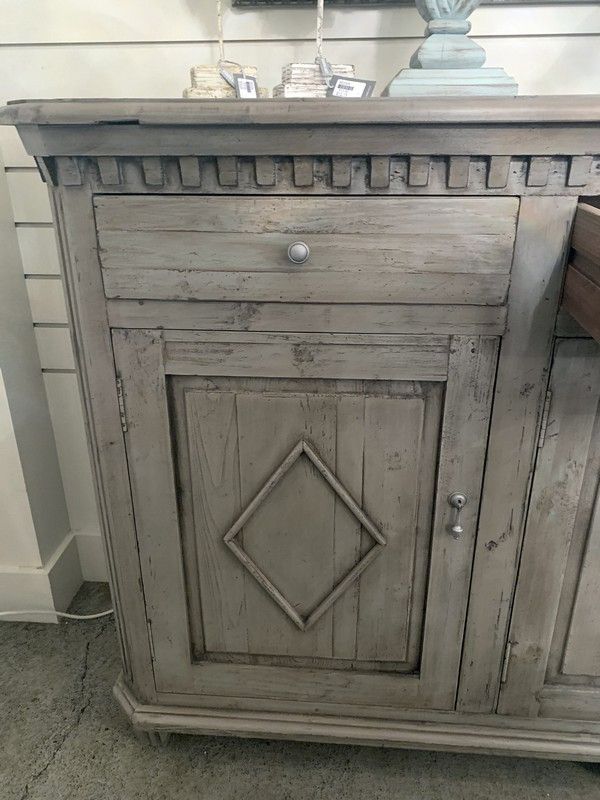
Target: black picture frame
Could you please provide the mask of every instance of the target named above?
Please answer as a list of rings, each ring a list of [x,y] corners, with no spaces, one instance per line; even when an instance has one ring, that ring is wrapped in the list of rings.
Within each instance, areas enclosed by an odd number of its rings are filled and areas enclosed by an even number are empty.
[[[315,0],[232,0],[232,7],[243,8],[277,7],[284,8],[304,7],[315,5]],[[367,8],[368,7],[398,7],[414,5],[414,0],[325,0],[326,5]],[[482,0],[482,5],[499,5],[503,6],[520,5],[548,5],[593,4],[598,0]]]

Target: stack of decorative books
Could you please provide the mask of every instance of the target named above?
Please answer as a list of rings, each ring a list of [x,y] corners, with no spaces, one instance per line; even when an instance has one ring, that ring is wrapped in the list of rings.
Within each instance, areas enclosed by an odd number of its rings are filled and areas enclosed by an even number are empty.
[[[190,71],[191,81],[191,87],[184,90],[183,98],[204,98],[217,99],[236,98],[236,90],[221,76],[219,65],[198,65],[192,67]],[[257,66],[243,66],[244,75],[257,78]],[[259,89],[259,96],[268,97],[268,90]],[[229,71],[236,71],[228,63],[227,67]]]
[[[323,98],[327,96],[327,80],[317,63],[291,63],[282,68],[282,83],[273,88],[273,97],[290,98]],[[355,70],[353,65],[343,64],[331,64],[332,73],[339,76],[349,78],[355,77]]]

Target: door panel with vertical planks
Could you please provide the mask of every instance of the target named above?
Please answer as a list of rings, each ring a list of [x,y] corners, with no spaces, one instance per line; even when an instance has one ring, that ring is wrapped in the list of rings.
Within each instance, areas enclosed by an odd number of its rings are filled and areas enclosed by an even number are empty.
[[[200,705],[262,700],[276,710],[278,702],[294,699],[375,708],[379,706],[451,708],[454,703],[498,341],[493,337],[301,335],[115,330],[113,340],[127,422],[126,441],[149,620],[154,642],[154,667],[157,690],[174,699],[180,694]],[[453,491],[464,491],[469,501],[462,514],[463,536],[450,535],[455,513],[447,501]]]
[[[574,339],[557,340],[550,382],[547,415],[535,471],[512,622],[505,680],[500,694],[499,711],[505,715],[597,718],[600,707],[600,634],[596,614],[600,597],[598,576],[600,569],[600,347],[593,339]]]

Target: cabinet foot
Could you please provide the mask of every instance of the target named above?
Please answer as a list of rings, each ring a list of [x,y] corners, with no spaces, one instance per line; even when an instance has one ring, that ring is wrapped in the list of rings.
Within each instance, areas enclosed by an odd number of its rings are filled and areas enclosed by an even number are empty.
[[[167,746],[171,737],[171,733],[164,731],[155,731],[142,729],[133,727],[136,738],[142,743],[149,744],[153,747],[158,748]]]

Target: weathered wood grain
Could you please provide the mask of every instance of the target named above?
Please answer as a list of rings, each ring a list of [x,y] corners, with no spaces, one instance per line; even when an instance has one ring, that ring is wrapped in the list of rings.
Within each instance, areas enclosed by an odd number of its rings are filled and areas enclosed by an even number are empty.
[[[251,335],[238,334],[233,340],[225,334],[203,334],[186,336],[177,341],[166,332],[166,367],[170,373],[182,375],[227,375],[267,377],[293,377],[404,380],[445,380],[448,367],[447,340],[443,337],[432,337],[425,343],[410,337],[399,337],[395,343],[391,341],[379,344],[347,341],[341,336],[310,337],[306,335]]]
[[[548,181],[551,158],[546,156],[547,157],[532,157],[529,164],[527,176],[527,186],[545,186]]]
[[[506,310],[505,306],[385,304],[300,304],[296,303],[200,302],[108,300],[107,305],[111,327],[128,328],[150,328],[282,332],[300,330],[308,332],[349,333],[359,330],[365,333],[375,334],[382,333],[484,335],[499,335],[505,332]]]
[[[584,551],[583,511],[591,509],[595,455],[583,456],[598,438],[594,401],[600,378],[585,367],[593,342],[571,338],[564,346],[570,355],[554,405],[567,436],[546,439],[533,483],[534,501],[521,557],[522,536],[568,236],[577,193],[593,193],[598,181],[600,105],[593,99],[480,100],[390,100],[340,105],[328,103],[34,102],[1,113],[4,120],[19,119],[22,137],[54,192],[63,256],[128,683],[138,700],[120,686],[119,698],[141,727],[289,736],[580,757],[600,757],[600,682],[593,614],[597,566],[595,516]],[[587,281],[598,250],[584,214],[575,229],[573,264]],[[449,493],[466,493],[462,539],[451,538]],[[497,717],[495,710],[515,583],[513,645]],[[311,257],[303,269],[288,265],[286,247],[298,238],[310,244]],[[306,446],[287,470],[280,467],[288,452]],[[116,370],[124,388],[120,410],[115,384]],[[569,542],[569,526],[578,530],[574,549]]]
[[[238,160],[235,155],[217,156],[217,172],[219,184],[222,186],[230,187],[237,186],[238,182]]]
[[[563,306],[582,327],[588,333],[600,342],[600,284],[591,280],[574,264],[570,264],[567,270],[563,298]]]
[[[487,178],[487,184],[488,188],[502,188],[507,186],[509,172],[511,164],[511,160],[510,156],[494,156],[489,159]]]
[[[148,629],[152,638],[153,661],[166,673],[179,670],[182,659],[189,660],[189,636],[186,610],[180,606],[185,593],[184,571],[179,542],[179,525],[175,489],[174,463],[172,459],[167,404],[166,381],[162,355],[163,345],[159,331],[113,331],[116,368],[122,380],[124,404],[128,421],[125,437],[128,457],[129,479],[135,514]],[[161,672],[154,670],[156,687],[161,688]]]
[[[304,627],[303,621],[335,584],[333,569],[333,545],[335,497],[325,482],[316,474],[314,465],[302,455],[281,481],[277,480],[277,470],[302,437],[309,436],[314,447],[330,464],[335,455],[336,439],[336,401],[333,395],[304,395],[300,392],[262,396],[256,393],[239,396],[238,403],[240,426],[240,470],[243,507],[247,508],[267,480],[277,481],[269,495],[260,504],[244,527],[242,547],[283,595],[289,613],[298,615],[296,625]],[[299,630],[275,604],[263,587],[250,578],[246,587],[246,604],[253,624],[249,632],[249,652],[269,654],[291,654],[310,656],[332,656],[332,614],[328,613],[310,630]]]
[[[596,723],[600,716],[600,692],[597,687],[589,686],[569,686],[548,684],[541,690],[539,699],[540,717],[560,720],[562,724],[571,719],[578,720],[580,728],[588,729],[590,725]]]
[[[514,235],[519,202],[514,198],[491,198],[447,197],[425,198],[395,197],[275,197],[162,196],[110,195],[94,197],[99,231],[197,231],[227,233],[288,233],[292,235],[304,233],[382,235],[422,234],[457,235]],[[433,230],[431,223],[432,216],[436,220]]]
[[[507,332],[503,339],[498,370],[471,590],[471,598],[478,598],[470,604],[465,637],[465,657],[462,663],[457,707],[462,712],[488,712],[494,709],[499,688],[511,602],[526,511],[530,479],[536,450],[536,439],[545,396],[555,319],[561,287],[565,254],[575,208],[575,200],[568,198],[540,198],[522,198],[509,297]]]
[[[147,156],[147,157],[142,158],[142,167],[145,181],[148,186],[162,186],[164,182],[163,164],[160,158]]]
[[[600,398],[600,372],[598,368],[597,347],[592,341],[572,339],[560,342],[557,348],[550,388],[552,395],[544,444],[538,457],[533,486],[510,633],[511,648],[506,680],[500,694],[498,709],[500,713],[522,716],[535,716],[539,711],[539,693],[543,684],[555,620],[563,584],[564,573],[587,459],[590,439]],[[586,646],[588,653],[592,654],[592,641],[588,640]],[[578,619],[580,633],[585,635],[585,628]]]
[[[255,171],[257,184],[260,186],[274,186],[276,182],[276,167],[274,159],[266,156],[265,156],[255,158]]]
[[[190,706],[188,697],[185,706],[172,705],[172,695],[162,698],[164,706],[140,704],[119,679],[114,691],[115,697],[132,723],[148,730],[219,735],[289,739],[368,745],[383,745],[408,749],[431,749],[455,752],[476,752],[489,754],[589,761],[597,761],[600,757],[600,740],[597,733],[583,733],[579,730],[566,730],[568,722],[561,720],[558,724],[564,729],[540,728],[532,722],[525,728],[519,720],[509,719],[508,724],[501,724],[498,717],[482,716],[468,721],[455,715],[444,715],[424,721],[411,718],[383,722],[349,715],[305,715],[276,711],[269,707],[267,711],[218,710],[212,707]],[[420,712],[420,717],[427,717],[426,712]],[[544,720],[548,727],[553,722]]]
[[[467,187],[469,182],[470,158],[463,156],[449,158],[448,171],[448,188],[463,188]]]
[[[586,464],[580,492],[576,500],[576,509],[568,556],[565,563],[560,600],[553,626],[552,642],[549,651],[543,692],[553,684],[563,689],[586,686],[598,690],[600,686],[600,678],[593,675],[579,675],[564,668],[566,651],[569,647],[569,638],[571,634],[577,635],[576,624],[572,623],[574,604],[580,586],[583,564],[587,557],[586,552],[593,539],[592,528],[594,521],[594,510],[598,495],[598,479],[600,475],[600,405],[596,413],[593,428],[585,458]],[[600,364],[600,349],[596,348],[596,358]],[[579,388],[573,384],[572,391],[577,392]],[[590,617],[590,624],[594,624],[593,613]],[[564,708],[568,703],[568,697],[564,698]],[[541,704],[539,713],[545,713]],[[553,374],[556,367],[553,363]],[[580,338],[586,338],[584,333]]]
[[[312,186],[314,179],[314,159],[306,156],[298,156],[293,158],[293,165],[294,185],[302,187]]]
[[[187,156],[189,157],[182,157],[178,159],[182,185],[186,187],[197,187],[201,186],[201,173],[200,164],[198,158]]]
[[[376,156],[372,156],[370,160],[370,184],[372,188],[384,188],[390,185],[390,160],[388,157]]]
[[[223,533],[242,508],[239,465],[239,441],[236,396],[234,392],[194,391],[188,388],[183,395],[184,407],[179,409],[185,421],[184,438],[179,447],[189,453],[189,473],[181,478],[191,495],[193,515],[189,523],[193,528],[186,534],[194,539],[198,569],[198,579],[201,590],[201,612],[203,636],[203,649],[216,652],[246,652],[248,647],[248,623],[246,618],[245,587],[246,576],[241,565],[232,558],[223,546]]]
[[[217,271],[183,271],[172,269],[141,270],[137,268],[103,269],[105,291],[108,298],[182,300],[214,300],[265,302],[333,302],[351,303],[355,302],[394,303],[502,305],[506,300],[510,275],[503,273],[486,273],[475,275],[464,273],[425,272],[404,273],[400,281],[393,272],[359,273],[341,270],[297,272]]]
[[[459,674],[469,586],[477,528],[484,463],[494,387],[499,340],[491,338],[452,337],[450,345],[449,377],[446,391],[440,442],[428,593],[425,621],[425,637],[421,664],[422,704],[431,708],[454,707]],[[467,504],[460,514],[464,532],[458,539],[452,537],[453,510],[448,501],[449,494],[457,491],[466,494]],[[445,664],[442,672],[437,669],[440,663]]]
[[[577,208],[573,229],[572,242],[572,246],[578,253],[600,265],[600,209],[585,203],[580,203]]]
[[[429,183],[430,160],[427,156],[411,156],[409,159],[408,184],[412,186],[425,186]]]
[[[118,159],[109,157],[98,157],[97,163],[101,182],[106,185],[119,185],[121,182],[120,167]]]
[[[502,124],[495,121],[469,126],[462,124],[380,124],[375,138],[372,123],[358,123],[344,127],[340,122],[312,126],[298,121],[293,124],[275,124],[267,131],[259,125],[249,125],[241,130],[233,126],[228,130],[223,124],[206,124],[187,127],[182,126],[150,125],[142,127],[131,124],[98,126],[86,134],[67,124],[20,126],[20,133],[28,152],[40,156],[68,156],[73,154],[97,156],[178,156],[197,155],[223,157],[248,156],[291,156],[310,159],[315,156],[352,156],[357,154],[382,156],[407,155],[430,158],[435,155],[472,156],[551,157],[561,154],[572,156],[598,155],[597,124],[591,122],[567,123],[550,128],[547,124]]]
[[[149,99],[127,100],[114,99],[78,100],[31,100],[14,102],[2,109],[0,124],[45,124],[94,125],[98,123],[125,123],[186,126],[216,122],[244,127],[249,125],[346,123],[351,124],[364,123],[379,124],[393,122],[403,124],[425,123],[440,124],[451,122],[460,125],[489,122],[500,123],[567,123],[600,122],[600,96],[579,95],[567,96],[542,95],[509,97],[462,97],[459,105],[454,98],[370,98],[358,104],[335,105],[312,99],[278,101],[234,101],[203,103],[178,99]]]
[[[568,186],[585,186],[588,181],[593,159],[591,156],[574,156],[570,161],[568,177]]]
[[[578,584],[562,667],[563,672],[569,674],[600,677],[600,638],[597,622],[597,598],[600,592],[600,493],[597,493],[592,513],[586,549]]]
[[[506,294],[512,253],[517,205],[513,198],[475,200],[444,198],[430,201],[420,200],[369,198],[287,198],[279,202],[269,198],[160,198],[98,197],[96,203],[101,256],[105,267],[104,282],[108,297],[136,299],[195,300],[239,300],[289,302],[337,302],[502,304]],[[300,267],[289,262],[286,248],[296,237],[304,238],[312,251],[308,262]],[[434,234],[425,223],[425,209],[437,218]],[[405,273],[399,281],[393,273],[397,269]],[[422,243],[427,231],[427,250]]]
[[[332,157],[332,186],[344,188],[350,186],[352,179],[352,157]]]
[[[91,193],[87,187],[71,188],[51,192],[54,214],[58,224],[60,256],[64,270],[68,310],[77,344],[75,352],[82,395],[98,504],[105,545],[124,668],[126,678],[138,697],[152,701],[156,695],[144,599],[141,590],[141,575],[137,540],[129,484],[127,461],[120,422],[111,339],[102,294]]]
[[[431,467],[439,435],[441,394],[402,398],[367,398],[364,410],[364,475],[363,494],[365,505],[387,539],[385,550],[361,578],[356,643],[358,658],[370,658],[381,660],[408,661],[411,618],[410,610],[413,598],[415,557],[416,550],[428,550],[431,532],[429,524],[421,525],[423,518],[429,523],[432,514],[433,488],[431,481],[419,486],[423,461],[427,463],[426,474],[433,475]],[[431,414],[431,405],[436,413],[435,425],[425,425],[425,414]],[[420,510],[425,516],[419,519]]]
[[[319,233],[299,234],[305,238],[310,250],[309,259],[302,265],[291,263],[287,253],[291,236],[286,233],[227,233],[168,231],[159,231],[134,234],[128,231],[106,231],[99,234],[102,262],[105,269],[170,269],[178,271],[269,272],[310,273],[329,270],[348,272],[414,272],[501,273],[507,274],[510,270],[513,246],[512,235],[430,235],[425,253],[422,234],[384,235]]]
[[[58,178],[61,183],[66,186],[78,186],[82,184],[83,180],[78,162],[76,158],[68,157],[64,157],[57,159],[56,163]]]

